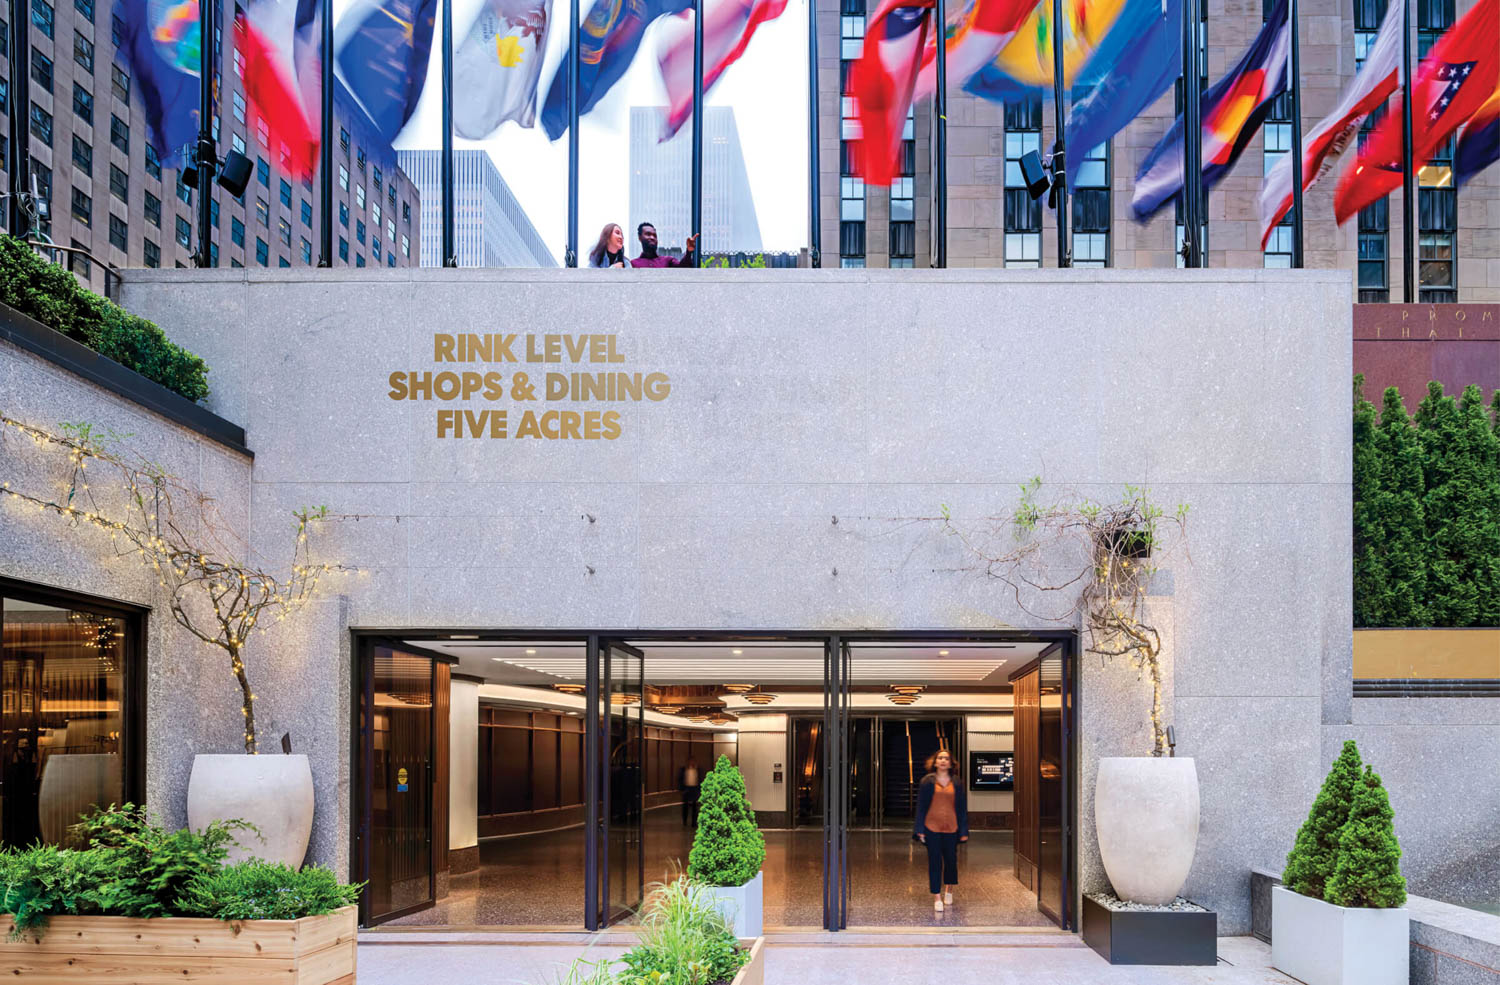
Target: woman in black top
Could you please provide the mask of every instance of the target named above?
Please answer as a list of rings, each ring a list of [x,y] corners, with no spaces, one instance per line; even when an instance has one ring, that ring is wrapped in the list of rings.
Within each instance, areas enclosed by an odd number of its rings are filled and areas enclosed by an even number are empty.
[[[929,772],[920,783],[913,837],[927,846],[929,861],[929,891],[934,895],[934,910],[940,912],[953,901],[953,891],[957,883],[957,845],[968,839],[967,801],[964,785],[958,777],[951,752],[942,748],[927,760]]]

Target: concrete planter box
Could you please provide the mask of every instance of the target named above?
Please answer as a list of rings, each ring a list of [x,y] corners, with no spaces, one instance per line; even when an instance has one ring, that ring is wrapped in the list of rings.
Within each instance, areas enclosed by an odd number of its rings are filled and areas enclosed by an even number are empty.
[[[1082,937],[1087,945],[1112,965],[1213,966],[1217,965],[1217,916],[1213,911],[1164,911],[1114,910],[1085,895],[1082,904]]]
[[[1341,907],[1276,886],[1272,891],[1272,966],[1308,985],[1409,985],[1409,920],[1407,908],[1374,909]]]
[[[750,950],[750,960],[741,968],[732,981],[730,985],[764,985],[764,938],[758,935],[753,941],[742,939],[741,943],[747,945]]]
[[[758,872],[751,881],[739,887],[704,887],[705,895],[713,901],[715,907],[731,925],[736,936],[740,938],[757,938],[763,933],[763,872]]]
[[[11,940],[12,920],[7,916],[0,923],[0,978],[43,985],[125,985],[191,981],[197,985],[345,985],[355,984],[357,907],[349,906],[327,915],[299,919],[229,922],[203,918],[138,918],[95,916],[62,916],[50,918],[39,939]]]

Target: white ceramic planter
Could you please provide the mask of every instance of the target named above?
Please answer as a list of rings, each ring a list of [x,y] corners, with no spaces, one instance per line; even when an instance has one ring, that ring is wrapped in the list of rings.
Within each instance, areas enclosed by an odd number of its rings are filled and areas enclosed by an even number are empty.
[[[1279,885],[1272,890],[1272,963],[1274,968],[1308,985],[1409,985],[1410,928],[1407,908],[1376,909],[1342,907],[1293,892]]]
[[[239,844],[230,850],[230,862],[255,857],[300,868],[305,856],[312,828],[314,796],[310,769],[306,755],[199,754],[195,758],[188,789],[188,823],[195,831],[216,820],[242,819],[255,826],[259,834],[247,831],[237,833]]]
[[[715,907],[731,924],[736,937],[743,938],[754,938],[762,936],[763,924],[763,872],[758,872],[751,881],[740,887],[706,887],[705,894],[715,902]]]
[[[1122,899],[1150,905],[1169,904],[1178,894],[1192,866],[1199,826],[1199,790],[1193,758],[1147,757],[1108,757],[1100,759],[1095,791],[1095,823],[1102,862],[1116,895]]]
[[[42,772],[38,796],[38,815],[43,842],[60,846],[66,840],[68,828],[79,822],[80,816],[96,805],[103,807],[119,799],[120,777],[120,757],[114,753],[55,753],[48,756]]]

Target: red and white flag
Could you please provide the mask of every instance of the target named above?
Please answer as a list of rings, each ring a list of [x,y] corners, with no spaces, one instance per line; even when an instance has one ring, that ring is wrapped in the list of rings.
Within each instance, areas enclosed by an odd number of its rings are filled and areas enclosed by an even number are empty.
[[[280,161],[284,153],[284,166],[296,178],[310,178],[316,170],[320,140],[320,78],[317,41],[319,31],[318,4],[313,0],[251,0],[247,5],[235,4],[234,41],[241,58],[245,94],[258,121],[265,123],[268,136],[266,151]]]
[[[1342,154],[1354,141],[1363,119],[1398,89],[1401,59],[1403,10],[1401,2],[1392,2],[1363,66],[1334,110],[1305,135],[1303,143],[1303,191],[1333,170]],[[1266,177],[1259,201],[1262,226],[1261,248],[1265,248],[1272,231],[1293,205],[1293,159],[1289,153],[1283,154]]]
[[[1411,83],[1413,168],[1431,160],[1439,145],[1482,107],[1500,84],[1500,0],[1480,0],[1436,42],[1419,66]],[[1369,135],[1352,167],[1346,168],[1335,195],[1334,207],[1337,223],[1343,224],[1368,205],[1401,187],[1403,172],[1401,113],[1388,113]]]
[[[704,42],[704,88],[705,94],[745,51],[759,25],[780,16],[786,8],[788,0],[710,0],[705,5]],[[693,97],[694,12],[690,9],[664,19],[659,35],[658,58],[662,80],[668,95],[668,109],[659,141],[669,140],[691,116]]]
[[[889,186],[898,175],[901,138],[932,24],[933,0],[885,0],[868,22],[861,58],[852,66],[849,89],[857,101],[860,132],[856,171],[868,185]]]
[[[946,41],[945,52],[946,57],[945,70],[951,85],[955,79],[961,85],[992,62],[1013,38],[1037,6],[1037,0],[972,0],[971,5]],[[913,98],[916,102],[933,94],[936,88],[936,41],[931,39],[925,48]]]

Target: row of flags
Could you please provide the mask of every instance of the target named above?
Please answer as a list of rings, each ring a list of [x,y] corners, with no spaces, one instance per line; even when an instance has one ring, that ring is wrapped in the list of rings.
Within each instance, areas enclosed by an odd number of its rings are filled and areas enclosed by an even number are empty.
[[[321,0],[236,0],[232,31],[247,100],[268,132],[271,146],[286,147],[285,166],[297,177],[309,177],[316,167],[321,133]],[[483,140],[508,120],[527,128],[535,125],[542,65],[552,21],[552,0],[487,0],[453,51],[453,130],[462,137]],[[425,84],[440,0],[355,0],[336,27],[334,61],[339,75],[385,139],[392,140],[412,118]],[[122,49],[139,83],[152,143],[163,163],[180,168],[188,159],[199,128],[199,0],[116,0],[115,12],[124,26]],[[694,93],[692,0],[595,0],[579,30],[579,115],[590,112],[628,70],[650,25],[663,18],[656,59],[670,104],[660,140],[671,138],[691,115]],[[704,90],[709,90],[746,51],[759,26],[782,15],[788,0],[706,0]],[[541,125],[556,140],[568,127],[567,82],[574,51],[568,51],[541,104]]]
[[[948,73],[969,92],[1001,103],[1026,99],[1053,87],[1053,42],[1061,39],[1064,85],[1074,93],[1073,113],[1065,125],[1067,145],[1085,151],[1104,144],[1167,92],[1182,74],[1182,0],[1064,0],[1062,24],[1052,24],[1052,0],[974,0],[943,30]],[[1480,0],[1431,49],[1412,80],[1415,162],[1427,161],[1458,131],[1453,163],[1457,185],[1500,158],[1500,0]],[[884,0],[868,23],[862,56],[850,75],[863,140],[857,170],[868,184],[889,185],[897,175],[902,125],[913,102],[931,91],[929,76],[936,49],[933,0]],[[1288,0],[1279,0],[1239,60],[1201,96],[1202,188],[1209,189],[1230,172],[1288,85],[1293,25],[1288,22]],[[1330,173],[1365,121],[1400,94],[1402,0],[1393,0],[1366,62],[1332,113],[1310,130],[1302,146],[1304,190]],[[1340,224],[1402,184],[1400,104],[1379,119],[1344,171],[1335,194],[1335,215]],[[1146,222],[1184,189],[1183,119],[1180,114],[1138,166],[1131,206],[1135,218]],[[1293,204],[1292,158],[1288,153],[1267,174],[1260,204],[1264,243]]]

